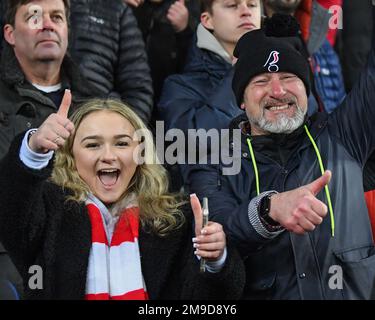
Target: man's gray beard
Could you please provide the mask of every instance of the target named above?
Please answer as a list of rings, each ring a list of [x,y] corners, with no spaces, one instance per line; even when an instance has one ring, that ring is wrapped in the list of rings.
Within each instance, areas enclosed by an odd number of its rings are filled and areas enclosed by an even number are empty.
[[[259,128],[263,131],[270,133],[281,133],[288,134],[292,132],[298,128],[304,123],[304,119],[308,109],[303,110],[298,106],[296,106],[296,114],[292,117],[288,117],[287,115],[280,113],[282,114],[277,115],[277,121],[272,121],[266,120],[264,114],[266,109],[263,109],[263,114],[259,118],[255,119],[254,118],[250,119],[250,124]]]

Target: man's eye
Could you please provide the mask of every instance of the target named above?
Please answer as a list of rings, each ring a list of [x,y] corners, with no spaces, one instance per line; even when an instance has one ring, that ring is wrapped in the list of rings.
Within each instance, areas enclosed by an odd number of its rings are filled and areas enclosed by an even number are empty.
[[[235,3],[230,3],[225,6],[228,8],[237,8],[237,4]]]
[[[292,79],[296,77],[293,75],[286,75],[281,78],[283,79]]]
[[[260,79],[253,82],[255,84],[263,84],[267,83],[267,80],[265,79]]]
[[[57,22],[63,21],[63,17],[60,15],[56,15],[51,18],[55,21],[59,21]]]

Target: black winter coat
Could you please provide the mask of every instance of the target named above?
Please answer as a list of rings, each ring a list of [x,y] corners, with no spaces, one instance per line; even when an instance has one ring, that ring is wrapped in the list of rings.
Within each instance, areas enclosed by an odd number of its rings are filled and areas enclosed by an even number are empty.
[[[362,70],[366,65],[368,55],[371,49],[371,36],[373,31],[371,8],[371,0],[353,1],[347,0],[343,0],[343,27],[340,34],[339,32],[341,42],[339,48],[339,52],[342,64],[342,68],[347,92],[351,89],[358,79]]]
[[[59,187],[47,181],[51,171],[51,166],[39,171],[27,168],[19,159],[19,150],[22,138],[20,135],[12,145],[9,153],[0,164],[0,237],[23,278],[25,285],[25,296],[29,299],[83,299],[85,295],[86,276],[91,245],[91,225],[85,205],[66,201],[66,193]],[[199,263],[193,253],[192,240],[192,214],[190,209],[185,206],[184,210],[187,220],[183,227],[163,238],[141,229],[139,237],[142,271],[150,299],[238,299],[241,295],[245,281],[243,263],[236,251],[229,247],[226,264],[218,274],[207,273],[199,274]],[[31,265],[40,265],[43,271],[43,290],[31,290],[27,285],[31,275],[28,272]]]
[[[121,0],[72,0],[70,20],[71,26],[69,50],[74,61],[79,65],[82,72],[87,79],[97,89],[100,94],[115,98],[119,98],[132,106],[134,110],[147,124],[150,120],[153,103],[153,97],[152,82],[143,40],[135,18],[131,9]]]
[[[185,4],[189,12],[189,23],[186,29],[180,32],[176,32],[166,16],[170,7],[176,0],[167,0],[157,3],[146,0],[143,4],[134,10],[134,12],[145,41],[153,81],[154,95],[154,100],[156,103],[159,99],[164,81],[169,75],[181,73],[186,63],[186,59],[189,49],[196,27],[199,22],[200,15],[199,2],[196,0],[186,0]]]

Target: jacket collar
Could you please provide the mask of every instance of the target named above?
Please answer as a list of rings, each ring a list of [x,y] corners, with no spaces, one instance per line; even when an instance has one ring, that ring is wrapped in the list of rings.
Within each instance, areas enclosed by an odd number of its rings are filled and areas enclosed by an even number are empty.
[[[298,150],[301,150],[307,147],[311,146],[311,142],[308,138],[303,125],[290,134],[273,134],[266,136],[261,136],[254,138],[252,138],[256,145],[268,144],[269,147],[277,147],[284,142],[288,144],[288,139],[296,140],[300,139],[301,142]],[[241,141],[242,157],[250,159],[250,156],[248,150],[247,138],[252,137],[249,133],[249,122],[245,112],[232,120],[230,127],[230,132],[235,129],[241,129]],[[314,140],[316,140],[327,125],[328,121],[328,115],[324,112],[317,112],[310,117],[306,118],[305,123],[309,129]],[[262,153],[262,151],[255,147],[255,151]],[[233,142],[233,134],[229,139]],[[261,156],[257,160],[262,161]]]
[[[218,55],[224,60],[230,64],[232,63],[230,55],[228,54],[213,34],[208,30],[200,23],[197,28],[197,47],[201,49],[205,49],[214,53]]]
[[[27,80],[15,55],[12,47],[5,42],[3,47],[0,62],[0,78],[10,87],[24,87],[28,89],[36,90]],[[78,93],[80,97],[90,97],[94,91],[78,70],[78,67],[68,55],[65,55],[61,66],[62,76],[62,88],[68,88]]]
[[[0,71],[1,79],[10,86],[13,86],[17,84],[22,84],[25,82],[25,78],[24,74],[11,46],[4,43],[4,47],[3,47],[1,56],[0,65]]]

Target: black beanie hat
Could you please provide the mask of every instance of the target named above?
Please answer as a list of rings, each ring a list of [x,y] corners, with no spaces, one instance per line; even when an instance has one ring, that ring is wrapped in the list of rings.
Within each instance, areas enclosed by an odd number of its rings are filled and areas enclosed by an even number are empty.
[[[239,107],[243,100],[244,92],[248,84],[253,77],[262,73],[285,72],[289,72],[294,74],[302,80],[306,88],[307,96],[310,92],[310,71],[308,62],[306,56],[303,55],[304,51],[303,44],[300,38],[296,37],[279,37],[267,36],[262,29],[248,32],[241,37],[236,46],[234,52],[234,56],[238,59],[235,65],[234,78],[233,76],[232,87]]]

